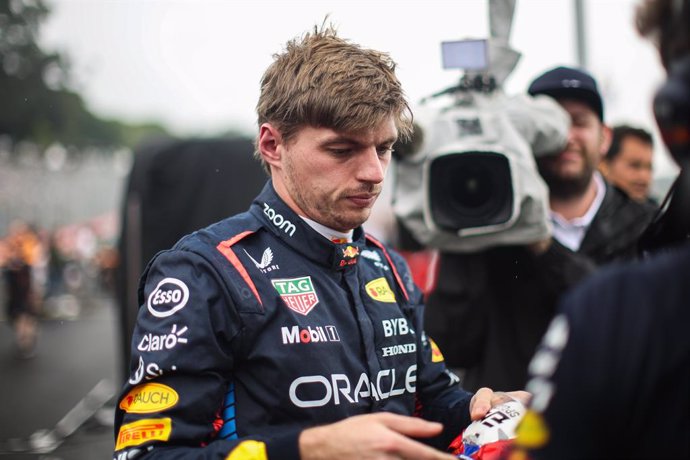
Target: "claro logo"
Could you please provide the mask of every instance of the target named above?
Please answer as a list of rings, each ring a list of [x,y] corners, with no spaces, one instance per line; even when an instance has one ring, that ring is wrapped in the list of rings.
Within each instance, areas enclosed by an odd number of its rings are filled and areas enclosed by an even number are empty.
[[[179,330],[177,330],[177,324],[173,324],[170,333],[159,335],[155,335],[148,333],[143,336],[137,347],[138,351],[151,351],[170,350],[177,346],[178,343],[186,344],[189,340],[184,335],[188,329],[186,325]]]
[[[291,401],[295,406],[303,408],[316,407],[323,407],[330,403],[337,405],[346,402],[352,404],[358,403],[360,399],[371,398],[377,401],[408,393],[414,393],[416,389],[416,365],[411,365],[406,371],[403,382],[396,382],[395,369],[383,369],[371,378],[365,373],[361,374],[353,388],[349,375],[343,374],[331,374],[330,376],[316,375],[299,377],[292,382],[289,389],[289,396]],[[313,395],[323,395],[315,400]]]
[[[278,228],[291,236],[293,236],[296,229],[295,225],[290,221],[286,219],[280,214],[276,213],[274,209],[270,207],[267,203],[264,203],[264,208],[263,212],[271,221]]]
[[[185,283],[175,278],[166,278],[160,281],[148,298],[147,307],[150,313],[155,317],[162,318],[170,316],[183,308],[189,300],[189,290]]]

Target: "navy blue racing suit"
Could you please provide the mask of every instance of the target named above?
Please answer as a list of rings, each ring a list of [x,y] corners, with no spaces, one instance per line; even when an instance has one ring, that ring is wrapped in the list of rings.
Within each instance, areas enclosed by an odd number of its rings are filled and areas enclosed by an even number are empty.
[[[445,368],[442,355],[422,330],[422,296],[401,256],[357,228],[351,243],[335,244],[312,229],[277,196],[270,181],[247,212],[222,221],[183,238],[171,249],[156,254],[143,273],[139,289],[140,310],[132,341],[131,373],[121,395],[116,416],[116,459],[144,458],[215,458],[298,459],[298,435],[303,429],[360,414],[384,411],[417,416],[444,423],[444,434],[425,442],[443,449],[469,422],[470,395],[459,387],[457,377]]]

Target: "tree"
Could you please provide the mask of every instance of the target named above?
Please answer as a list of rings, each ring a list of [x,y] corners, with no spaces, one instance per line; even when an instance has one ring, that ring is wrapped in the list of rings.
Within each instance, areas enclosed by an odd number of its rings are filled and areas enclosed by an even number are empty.
[[[92,114],[86,107],[82,97],[69,89],[69,67],[64,57],[58,53],[47,53],[38,46],[37,39],[41,24],[49,16],[49,9],[42,0],[10,0],[0,2],[0,107],[0,134],[7,134],[15,141],[29,140],[45,146],[54,142],[81,147],[87,145],[127,145],[131,147],[147,134],[165,134],[165,129],[156,124],[133,126],[114,121],[106,121]]]

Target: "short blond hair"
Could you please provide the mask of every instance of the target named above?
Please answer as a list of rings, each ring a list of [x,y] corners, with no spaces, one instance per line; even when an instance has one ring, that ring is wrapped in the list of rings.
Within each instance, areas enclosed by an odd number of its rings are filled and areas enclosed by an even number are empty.
[[[412,113],[395,72],[396,64],[386,53],[364,48],[338,37],[334,26],[316,26],[313,31],[288,42],[284,51],[273,56],[274,60],[262,77],[260,95],[257,105],[258,124],[271,123],[280,133],[284,141],[288,142],[301,127],[305,126],[330,128],[344,133],[371,128],[393,115],[400,140],[409,139],[412,131]],[[257,140],[256,156],[260,159]]]

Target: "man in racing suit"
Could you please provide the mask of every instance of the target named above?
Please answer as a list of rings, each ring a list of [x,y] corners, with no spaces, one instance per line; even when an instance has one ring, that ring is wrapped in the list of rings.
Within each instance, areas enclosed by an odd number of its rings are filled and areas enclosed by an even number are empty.
[[[442,449],[470,422],[507,397],[484,388],[473,396],[458,387],[458,378],[446,369],[440,352],[423,332],[421,295],[401,257],[368,235],[361,228],[379,194],[395,140],[410,133],[409,110],[388,55],[360,48],[337,37],[330,27],[291,42],[262,78],[257,152],[272,177],[248,211],[191,234],[153,258],[143,273],[139,291],[140,310],[133,336],[131,374],[120,397],[116,417],[115,458],[225,458],[229,459],[404,458],[431,459],[454,458],[430,446]],[[409,438],[424,438],[425,445]]]

